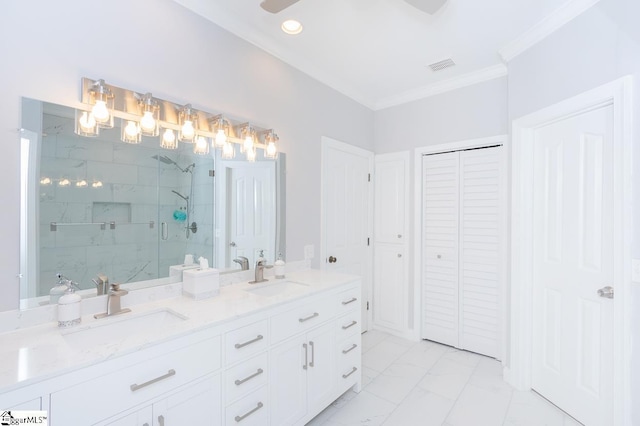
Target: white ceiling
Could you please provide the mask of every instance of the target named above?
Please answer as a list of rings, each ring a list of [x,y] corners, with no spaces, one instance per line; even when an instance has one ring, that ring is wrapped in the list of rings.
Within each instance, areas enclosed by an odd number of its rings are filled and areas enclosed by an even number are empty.
[[[507,72],[497,52],[563,5],[568,0],[450,0],[433,16],[421,12],[402,0],[302,0],[278,14],[266,13],[259,5],[262,0],[174,0],[177,2],[315,78],[374,110],[420,98],[430,93],[434,87],[447,87],[448,82],[480,80],[503,75]],[[298,36],[285,35],[280,28],[282,21],[293,18],[301,21],[305,30]],[[458,65],[438,72],[431,71],[427,65],[451,57]]]

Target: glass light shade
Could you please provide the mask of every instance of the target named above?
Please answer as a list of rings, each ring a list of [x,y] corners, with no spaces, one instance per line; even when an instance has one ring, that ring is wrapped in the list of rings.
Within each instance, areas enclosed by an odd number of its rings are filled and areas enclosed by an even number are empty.
[[[71,182],[66,178],[62,178],[58,183],[59,186],[69,186]]]
[[[235,156],[235,151],[234,144],[230,142],[226,142],[223,146],[221,155],[222,159],[233,159]]]
[[[194,146],[194,153],[200,155],[207,155],[209,152],[209,144],[208,139],[202,136],[198,136],[196,139]]]
[[[167,149],[174,150],[178,148],[178,142],[174,130],[170,129],[165,129],[162,135],[161,142],[161,148]]]
[[[256,158],[256,151],[255,147],[252,147],[248,149],[245,149],[246,160],[250,162],[255,162]]]
[[[99,128],[114,128],[114,119],[113,114],[115,97],[109,88],[105,84],[104,80],[97,80],[89,91],[89,102],[92,106],[92,112]]]
[[[99,129],[97,123],[92,113],[87,111],[75,110],[75,133],[81,136],[90,137],[94,137],[99,135]]]
[[[255,141],[255,132],[250,125],[246,125],[242,130],[241,134],[243,139],[243,143],[241,147],[241,152],[244,153],[249,151],[253,149]]]
[[[224,129],[218,129],[215,136],[215,146],[220,148],[224,146],[227,140],[227,134],[226,134]]]
[[[121,140],[126,143],[135,144],[139,144],[141,141],[141,134],[139,126],[135,121],[127,120],[122,120],[121,131]]]
[[[265,135],[265,145],[266,143],[265,152],[265,158],[274,159],[277,157],[277,151],[276,142],[280,140],[277,135],[271,130]]]
[[[103,186],[102,182],[100,181],[96,181],[92,183],[92,187],[95,188],[99,188]]]
[[[140,129],[143,136],[149,136],[154,137],[159,135],[159,122],[160,108],[157,101],[153,98],[151,94],[147,92],[139,102],[140,112],[143,116],[140,120]]]
[[[40,180],[40,184],[43,185],[50,185],[52,182],[51,178],[47,177],[42,177]]]
[[[198,129],[198,116],[196,111],[192,109],[191,105],[188,104],[182,108],[179,112],[178,117],[178,124],[180,128],[178,135],[178,139],[183,142],[191,143],[195,142],[196,133]]]
[[[86,180],[81,180],[77,182],[76,183],[76,187],[86,187],[88,184]]]

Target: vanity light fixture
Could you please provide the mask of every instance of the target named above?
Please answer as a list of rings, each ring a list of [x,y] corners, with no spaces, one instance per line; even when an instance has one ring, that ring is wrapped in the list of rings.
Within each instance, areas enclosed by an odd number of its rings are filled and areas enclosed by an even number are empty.
[[[104,80],[100,79],[95,82],[89,90],[89,104],[93,105],[91,112],[99,127],[104,128],[113,128],[114,124],[113,113],[115,96],[109,88],[105,84]]]
[[[303,29],[303,28],[302,24],[298,21],[293,19],[289,19],[284,21],[281,26],[282,31],[290,35],[297,35],[301,33]]]
[[[277,148],[276,144],[279,140],[279,138],[275,132],[270,128],[265,135],[265,158],[274,159],[277,157]]]
[[[153,98],[151,93],[146,93],[138,102],[142,117],[140,120],[140,128],[142,136],[150,136],[154,137],[159,135],[159,119],[160,107],[158,102]]]
[[[135,144],[139,144],[141,141],[141,133],[139,125],[136,121],[123,119],[121,127],[121,140],[126,143]]]
[[[198,129],[198,116],[196,111],[192,107],[190,103],[180,109],[178,116],[178,124],[180,128],[178,137],[180,141],[190,143],[195,143],[196,132]]]
[[[161,139],[161,148],[172,150],[178,149],[178,142],[174,130],[166,128],[168,129],[164,129]]]
[[[226,142],[229,135],[229,122],[221,115],[217,115],[210,120],[212,126],[212,130],[215,132],[214,145],[218,148],[223,148]]]
[[[92,112],[88,111],[76,110],[75,113],[75,133],[81,136],[90,137],[96,137],[99,133],[99,129],[96,121],[94,117]]]
[[[203,136],[197,136],[196,139],[194,146],[194,153],[200,155],[207,155],[209,152],[209,143],[205,137]]]

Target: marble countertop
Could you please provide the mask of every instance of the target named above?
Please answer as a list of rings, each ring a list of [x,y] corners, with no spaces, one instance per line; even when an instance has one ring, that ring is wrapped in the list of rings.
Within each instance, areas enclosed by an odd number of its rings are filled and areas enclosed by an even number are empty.
[[[56,321],[0,334],[0,393],[7,392],[81,368],[92,365],[200,330],[219,325],[231,320],[251,315],[266,309],[318,293],[330,290],[359,279],[357,276],[308,269],[291,273],[283,280],[272,279],[264,284],[250,285],[246,282],[221,287],[219,296],[207,299],[197,300],[183,296],[151,302],[134,306],[131,313],[97,320],[91,315],[82,316],[82,324],[75,328],[99,326],[107,321],[120,321],[132,316],[140,316],[164,309],[168,309],[188,318],[162,327],[153,328],[150,332],[129,334],[110,339],[87,348],[77,348],[65,338],[65,333],[73,333],[73,329],[59,329]],[[291,281],[304,284],[270,297],[259,296],[245,290],[275,283],[279,281]],[[123,299],[123,306],[127,306],[125,302],[127,295]]]

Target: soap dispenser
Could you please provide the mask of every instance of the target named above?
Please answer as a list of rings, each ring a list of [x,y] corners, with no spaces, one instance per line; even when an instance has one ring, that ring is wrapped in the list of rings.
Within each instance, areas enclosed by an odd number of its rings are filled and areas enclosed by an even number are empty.
[[[276,279],[281,279],[285,278],[285,262],[282,257],[282,253],[278,253],[278,257],[274,264],[274,268],[275,276]]]
[[[57,304],[59,300],[65,293],[68,287],[67,280],[61,273],[57,273],[56,276],[58,278],[58,282],[56,286],[52,287],[50,291],[50,295],[49,304],[52,305]]]
[[[58,327],[69,327],[80,324],[81,320],[81,297],[75,291],[74,286],[75,284],[70,280],[66,280],[67,286],[65,293],[58,301]]]

